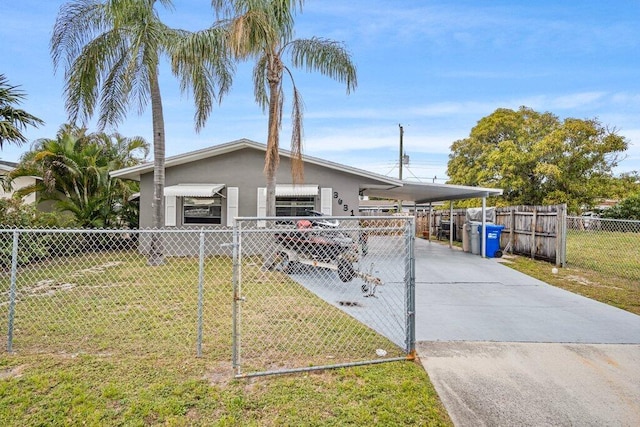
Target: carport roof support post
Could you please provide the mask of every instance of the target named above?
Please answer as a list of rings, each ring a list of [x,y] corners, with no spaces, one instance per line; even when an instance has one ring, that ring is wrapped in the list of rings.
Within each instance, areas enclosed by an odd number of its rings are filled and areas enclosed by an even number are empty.
[[[450,204],[450,215],[449,220],[450,218],[449,225],[449,244],[450,250],[453,246],[453,236],[454,238],[453,229],[454,224],[453,221],[454,210],[453,207],[453,201],[451,201]]]
[[[482,219],[481,242],[481,256],[486,259],[486,197],[482,197]]]

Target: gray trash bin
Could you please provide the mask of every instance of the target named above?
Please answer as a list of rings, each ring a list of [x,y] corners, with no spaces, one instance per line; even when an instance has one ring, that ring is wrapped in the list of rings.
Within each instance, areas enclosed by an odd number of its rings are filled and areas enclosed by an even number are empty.
[[[470,252],[470,237],[471,227],[470,223],[464,223],[462,233],[462,243],[463,251],[466,252]]]
[[[482,222],[470,221],[470,231],[471,253],[475,255],[480,255],[480,235],[479,226],[482,227]]]

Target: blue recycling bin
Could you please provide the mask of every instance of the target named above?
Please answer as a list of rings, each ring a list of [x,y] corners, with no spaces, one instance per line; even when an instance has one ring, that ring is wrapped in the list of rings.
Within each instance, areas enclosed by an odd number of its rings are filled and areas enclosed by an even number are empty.
[[[504,228],[504,225],[499,225],[486,223],[486,256],[490,258],[498,258],[502,257],[502,252],[500,249],[500,244],[501,232]],[[482,227],[481,224],[478,228],[479,233],[482,237]]]

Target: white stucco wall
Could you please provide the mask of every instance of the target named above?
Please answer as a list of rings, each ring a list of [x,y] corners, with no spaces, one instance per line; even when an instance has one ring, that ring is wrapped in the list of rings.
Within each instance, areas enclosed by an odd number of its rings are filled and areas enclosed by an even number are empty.
[[[0,197],[7,199],[12,197],[15,191],[21,188],[31,185],[35,184],[36,179],[32,177],[19,177],[14,180],[12,184],[13,190],[6,193],[0,185]],[[36,195],[37,194],[33,193],[23,198],[23,203],[34,203],[36,200]]]

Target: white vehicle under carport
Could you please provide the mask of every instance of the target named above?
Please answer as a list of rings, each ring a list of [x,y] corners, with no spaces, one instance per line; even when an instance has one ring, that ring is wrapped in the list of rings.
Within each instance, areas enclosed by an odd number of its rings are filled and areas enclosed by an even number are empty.
[[[382,285],[382,280],[369,273],[363,272],[354,266],[360,259],[358,244],[350,237],[338,229],[338,223],[311,218],[296,221],[296,229],[276,233],[277,253],[276,269],[288,274],[301,273],[307,268],[323,268],[336,271],[340,280],[345,283],[351,282],[356,277],[363,281],[362,290],[366,296],[373,296],[378,285]]]

